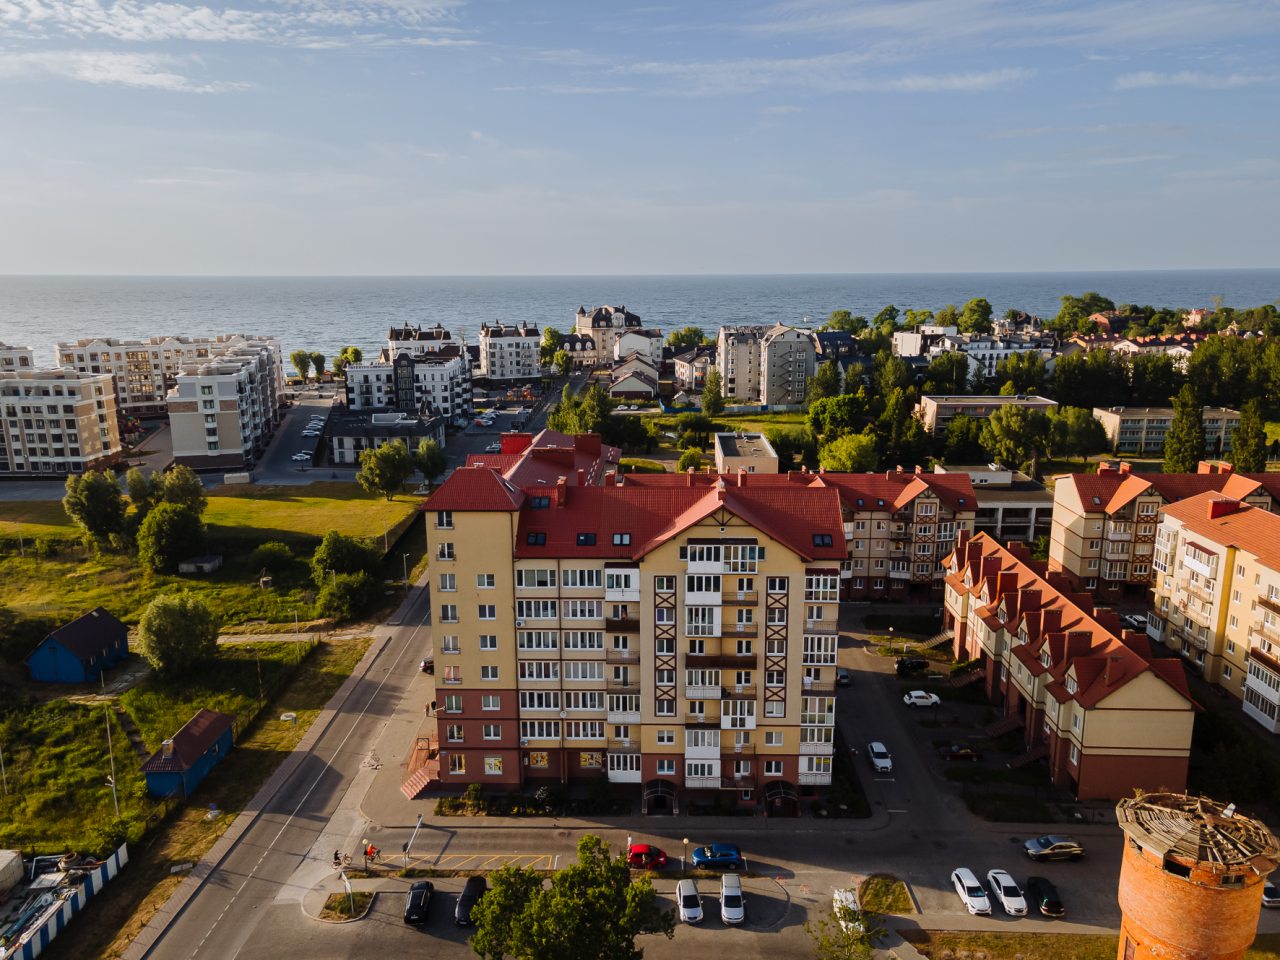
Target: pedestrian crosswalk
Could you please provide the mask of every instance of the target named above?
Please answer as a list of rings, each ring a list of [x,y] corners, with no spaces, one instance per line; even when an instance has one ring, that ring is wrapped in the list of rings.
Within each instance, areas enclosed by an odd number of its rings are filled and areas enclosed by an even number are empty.
[[[558,855],[551,854],[485,853],[468,854],[464,853],[442,854],[411,858],[411,866],[424,869],[429,868],[443,870],[495,870],[507,865],[544,870],[550,870],[555,868]]]

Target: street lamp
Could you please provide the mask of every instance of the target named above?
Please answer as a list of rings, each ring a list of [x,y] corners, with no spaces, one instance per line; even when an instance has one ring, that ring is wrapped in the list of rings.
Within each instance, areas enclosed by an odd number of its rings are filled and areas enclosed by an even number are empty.
[[[685,837],[682,841],[684,849],[681,863],[682,873],[686,868],[686,864],[688,853],[689,838]]]
[[[406,593],[409,588],[409,584],[407,566],[407,558],[410,554],[406,552],[402,554],[402,562],[404,570],[404,582]]]
[[[894,634],[894,626],[889,626],[888,628],[890,643],[891,654],[895,651],[893,634]],[[905,648],[904,651],[905,654]]]

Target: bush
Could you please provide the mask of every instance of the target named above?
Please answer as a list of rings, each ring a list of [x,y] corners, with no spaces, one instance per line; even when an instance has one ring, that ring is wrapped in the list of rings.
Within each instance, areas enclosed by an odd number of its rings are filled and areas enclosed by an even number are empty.
[[[180,561],[203,552],[205,541],[205,526],[198,513],[193,507],[165,502],[158,504],[147,515],[140,526],[137,537],[139,562],[148,570],[158,573],[175,573]]]
[[[249,558],[249,568],[256,571],[264,570],[274,576],[279,576],[285,572],[294,561],[294,554],[288,545],[279,541],[270,541],[262,544],[253,551]]]
[[[319,587],[324,587],[327,583],[332,586],[332,574],[372,574],[377,568],[380,556],[376,550],[366,541],[329,530],[313,555],[311,566],[313,582]]]
[[[340,574],[330,578],[321,589],[318,595],[316,605],[317,612],[322,616],[330,617],[337,621],[348,621],[356,619],[374,602],[379,592],[379,582],[367,572]]]

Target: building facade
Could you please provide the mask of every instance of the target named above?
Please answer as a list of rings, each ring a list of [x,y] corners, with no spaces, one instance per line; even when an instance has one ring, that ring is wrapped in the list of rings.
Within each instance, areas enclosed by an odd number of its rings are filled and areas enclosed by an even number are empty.
[[[715,469],[718,474],[734,475],[740,470],[750,473],[777,474],[779,469],[779,456],[763,433],[724,432],[714,434],[714,455]]]
[[[993,378],[998,364],[1012,356],[1025,353],[1038,353],[1046,362],[1046,368],[1052,369],[1057,350],[1056,339],[1052,333],[999,335],[993,334],[964,334],[954,333],[940,337],[929,346],[925,354],[930,359],[950,352],[962,352],[968,357],[970,378],[977,376]]]
[[[541,334],[536,325],[521,322],[520,326],[501,324],[482,324],[479,333],[479,375],[490,382],[531,380],[540,375]]]
[[[0,373],[24,371],[35,368],[33,350],[29,347],[10,346],[0,341]]]
[[[572,474],[553,485],[516,486],[488,466],[457,469],[425,505],[432,564],[442,783],[456,787],[478,782],[502,787],[594,777],[636,785],[648,813],[726,797],[774,813],[795,813],[799,794],[830,783],[834,732],[839,563],[844,555],[838,495],[831,489],[742,486],[719,478],[710,486],[583,485]]]
[[[228,334],[211,337],[159,336],[143,339],[88,338],[72,342],[59,342],[56,347],[60,366],[86,373],[104,373],[112,375],[118,411],[125,416],[157,416],[167,412],[167,396],[184,368],[227,354],[245,346],[252,347],[264,346],[271,352],[279,380],[283,384],[283,361],[280,343],[276,339],[239,334]]]
[[[721,326],[717,334],[716,363],[721,379],[721,394],[729,402],[748,403],[759,402],[760,359],[760,343],[766,328],[758,326]]]
[[[1074,589],[1088,591],[1111,601],[1152,587],[1152,560],[1160,512],[1168,505],[1204,492],[1216,492],[1273,511],[1280,493],[1280,474],[1236,474],[1229,464],[1202,462],[1196,474],[1135,473],[1125,461],[1115,465],[1101,463],[1096,474],[1066,474],[1055,479],[1049,561],[1051,569],[1067,576]]]
[[[915,412],[930,436],[944,433],[952,420],[961,415],[974,419],[985,419],[998,409],[1008,406],[1018,406],[1045,413],[1058,407],[1055,401],[1035,395],[985,395],[963,396],[925,395],[918,402]]]
[[[351,411],[398,411],[409,414],[443,417],[458,424],[468,422],[473,412],[471,364],[466,352],[451,345],[420,353],[399,350],[390,361],[363,362],[346,367],[346,401]]]
[[[616,340],[626,331],[641,329],[642,319],[624,306],[601,305],[589,311],[580,306],[574,318],[574,331],[581,339],[583,346],[583,360],[592,364],[606,363],[613,359]]]
[[[778,405],[782,406],[803,404],[806,399],[808,381],[813,375],[816,364],[816,344],[812,332],[789,327],[779,324],[768,330],[760,340],[760,382],[758,394],[760,403],[771,406]]]
[[[284,385],[278,347],[262,342],[245,344],[210,361],[183,367],[167,396],[174,461],[199,469],[240,469],[252,466],[264,451],[280,419]]]
[[[111,375],[89,374],[62,369],[17,369],[0,373],[0,416],[4,417],[0,434],[0,475],[56,478],[89,470],[109,468],[120,460],[123,452]]]
[[[663,361],[663,337],[660,331],[630,328],[622,331],[615,337],[610,359],[616,362],[624,360],[633,355],[637,355],[643,358],[657,370],[661,369]]]
[[[675,389],[684,391],[701,393],[705,385],[707,373],[716,366],[716,348],[709,346],[700,346],[676,355],[673,360]]]
[[[987,731],[994,736],[1022,729],[1026,752],[1016,763],[1022,765],[1044,758],[1052,783],[1081,799],[1116,799],[1137,790],[1181,789],[1185,786],[1195,710],[1181,665],[1176,659],[1152,659],[1145,636],[1122,631],[1118,617],[1070,593],[1066,581],[1049,572],[1020,545],[1003,546],[982,534],[961,540],[947,562],[944,601],[944,628],[952,632],[956,660],[976,662],[986,694],[1004,717]]]
[[[986,533],[999,542],[1017,541],[1031,543],[1041,536],[1051,535],[1054,502],[1053,496],[1044,486],[1021,472],[996,464],[964,466],[947,466],[936,464],[933,472],[941,474],[963,474],[968,476],[979,502],[974,519],[974,532]]]
[[[445,418],[438,416],[417,416],[397,411],[365,413],[356,413],[335,411],[326,424],[325,435],[332,464],[358,464],[361,451],[368,449],[376,449],[390,442],[402,442],[410,452],[415,452],[422,440],[434,440],[442,449],[446,444]]]
[[[1167,434],[1174,418],[1174,410],[1170,407],[1119,407],[1093,408],[1093,416],[1104,427],[1111,450],[1117,454],[1161,454]],[[1205,441],[1204,456],[1213,457],[1230,451],[1232,436],[1240,420],[1240,412],[1226,408],[1205,406],[1203,410]]]

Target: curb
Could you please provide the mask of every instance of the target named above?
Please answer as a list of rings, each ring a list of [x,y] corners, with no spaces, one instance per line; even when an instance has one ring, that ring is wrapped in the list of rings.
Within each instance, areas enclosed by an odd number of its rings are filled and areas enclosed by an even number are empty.
[[[301,910],[307,918],[314,921],[319,922],[338,925],[342,924],[353,923],[363,919],[370,913],[378,895],[378,891],[372,891],[370,899],[364,910],[357,916],[339,920],[334,920],[312,915],[306,912],[305,907]]]
[[[155,914],[122,955],[123,960],[143,960],[152,948],[248,829],[265,810],[266,806],[311,751],[315,743],[328,729],[355,688],[363,679],[390,639],[389,635],[379,640],[375,637],[364,657],[331,698],[291,753],[281,763],[232,823]]]

